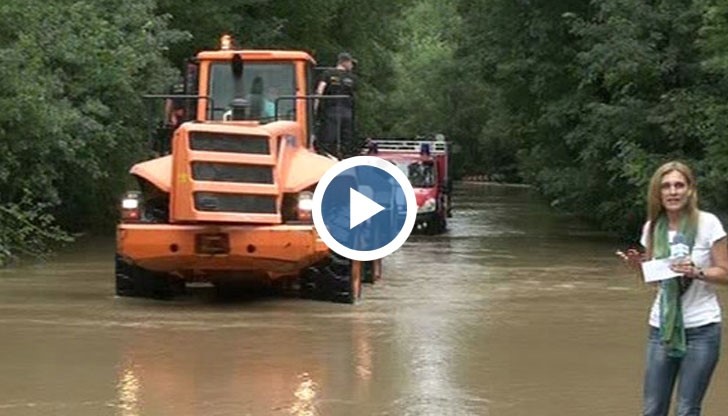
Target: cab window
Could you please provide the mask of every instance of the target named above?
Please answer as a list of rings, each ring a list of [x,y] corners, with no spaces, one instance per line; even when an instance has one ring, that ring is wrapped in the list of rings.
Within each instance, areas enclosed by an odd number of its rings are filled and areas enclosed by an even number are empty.
[[[244,98],[249,102],[248,119],[257,120],[262,123],[267,123],[277,119],[296,120],[294,100],[280,100],[276,108],[276,97],[295,95],[295,73],[293,63],[257,62],[246,61],[244,65],[243,78]],[[210,74],[208,90],[212,99],[209,105],[215,106],[207,111],[212,120],[222,120],[225,114],[231,109],[230,105],[235,97],[234,79],[230,62],[213,62],[210,67]]]

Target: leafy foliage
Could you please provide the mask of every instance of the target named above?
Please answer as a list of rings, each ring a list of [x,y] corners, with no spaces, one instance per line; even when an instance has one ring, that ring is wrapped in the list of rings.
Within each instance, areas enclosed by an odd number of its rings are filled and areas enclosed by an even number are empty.
[[[643,193],[655,166],[672,159],[684,160],[695,167],[700,177],[703,199],[711,209],[726,210],[728,201],[719,190],[725,187],[725,105],[726,7],[725,1],[666,1],[636,2],[629,0],[578,2],[468,0],[460,2],[465,22],[464,49],[476,50],[474,69],[495,98],[483,108],[481,123],[484,127],[480,137],[486,149],[498,138],[513,145],[509,148],[500,147],[500,151],[513,154],[517,160],[517,172],[526,181],[536,184],[554,204],[581,214],[608,228],[633,234],[644,217]]]
[[[122,191],[125,169],[142,156],[146,139],[144,107],[140,93],[160,88],[172,72],[163,54],[167,45],[181,35],[166,28],[166,18],[155,15],[153,1],[67,1],[9,0],[0,5],[0,78],[0,105],[4,110],[0,115],[0,207],[0,222],[10,227],[15,220],[18,229],[6,228],[0,244],[2,252],[7,253],[11,247],[29,247],[30,252],[36,252],[42,241],[54,239],[28,234],[28,230],[39,233],[56,218],[68,229],[81,230],[113,222],[116,196]]]
[[[8,203],[0,205],[0,267],[16,259],[20,255],[42,258],[49,256],[51,247],[63,243],[72,242],[71,236],[56,225],[54,217],[45,211],[46,206],[33,202],[31,196],[26,194],[19,203]]]
[[[659,0],[644,2],[629,0],[563,0],[410,0],[361,2],[353,0],[194,0],[58,0],[5,0],[0,5],[0,156],[0,264],[13,253],[40,254],[53,242],[67,240],[66,230],[108,229],[115,217],[116,198],[123,188],[128,166],[146,156],[146,109],[140,94],[165,91],[183,60],[202,49],[215,48],[221,34],[230,33],[245,47],[304,49],[313,54],[323,66],[333,65],[337,52],[348,51],[359,59],[358,130],[360,136],[410,136],[442,132],[457,144],[457,173],[478,173],[535,184],[556,206],[581,214],[608,228],[632,234],[644,216],[644,190],[654,167],[669,159],[687,160],[699,174],[703,205],[719,213],[728,211],[728,139],[728,75],[728,0]]]

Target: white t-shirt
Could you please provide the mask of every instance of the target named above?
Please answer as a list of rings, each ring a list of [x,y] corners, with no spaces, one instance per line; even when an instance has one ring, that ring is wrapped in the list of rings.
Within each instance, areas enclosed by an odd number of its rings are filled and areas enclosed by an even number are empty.
[[[714,284],[695,279],[682,297],[683,322],[687,329],[721,321],[721,311]],[[699,211],[698,228],[694,246],[690,257],[697,267],[705,269],[712,266],[710,250],[715,242],[727,235],[719,219],[711,213]],[[660,295],[659,290],[650,312],[649,324],[654,327],[660,327]],[[647,235],[649,231],[649,221],[644,225],[641,240],[642,247],[647,247]],[[670,241],[675,233],[671,231],[669,237]]]

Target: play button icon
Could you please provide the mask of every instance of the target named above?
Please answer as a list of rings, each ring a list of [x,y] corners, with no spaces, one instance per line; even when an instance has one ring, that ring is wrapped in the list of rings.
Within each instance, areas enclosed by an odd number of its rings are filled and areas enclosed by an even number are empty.
[[[350,188],[350,230],[385,209],[384,207],[368,198],[352,188]]]
[[[314,191],[312,216],[317,232],[330,249],[343,256],[354,260],[367,261],[383,258],[395,251],[406,241],[414,226],[417,212],[417,206],[414,191],[404,173],[395,165],[378,157],[366,156],[359,156],[340,161],[325,173]]]

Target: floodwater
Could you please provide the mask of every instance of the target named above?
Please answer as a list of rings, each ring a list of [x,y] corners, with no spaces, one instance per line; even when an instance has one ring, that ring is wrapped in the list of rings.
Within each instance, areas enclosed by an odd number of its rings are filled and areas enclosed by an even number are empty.
[[[384,260],[385,280],[364,289],[362,302],[354,306],[288,298],[265,298],[222,302],[200,290],[172,302],[117,298],[113,296],[113,240],[80,243],[48,263],[0,270],[0,415],[117,415],[121,416],[156,415],[381,415],[606,416],[639,414],[647,311],[653,294],[620,265],[613,254],[617,241],[553,211],[527,189],[463,183],[456,188],[456,210],[447,234],[440,236],[413,236],[401,250]],[[708,414],[723,414],[728,407],[728,368],[721,362],[704,405]]]

